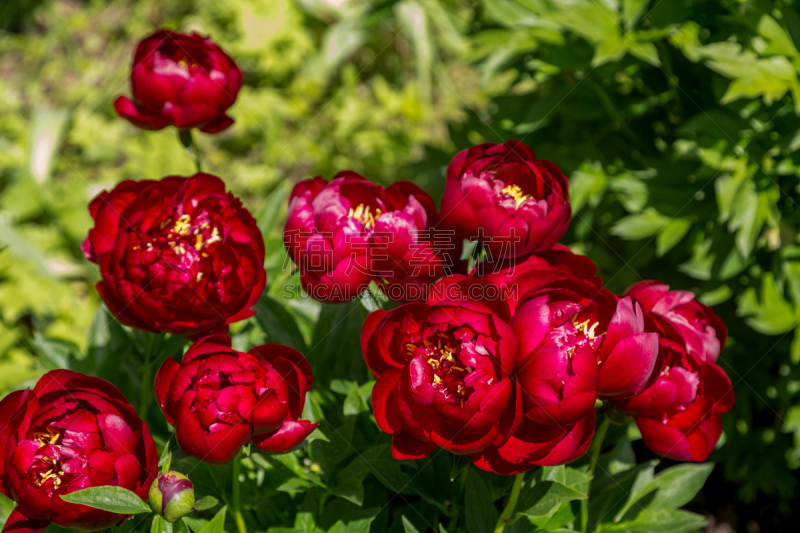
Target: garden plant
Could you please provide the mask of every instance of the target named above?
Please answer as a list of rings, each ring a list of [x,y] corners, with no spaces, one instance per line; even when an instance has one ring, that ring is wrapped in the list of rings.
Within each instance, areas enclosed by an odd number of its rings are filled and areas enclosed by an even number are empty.
[[[0,7],[0,429],[0,515],[7,533],[85,531],[173,533],[322,532],[666,532],[784,530],[792,524],[800,463],[800,280],[795,228],[800,184],[800,13],[789,0],[240,0],[224,3],[195,0],[11,0]]]

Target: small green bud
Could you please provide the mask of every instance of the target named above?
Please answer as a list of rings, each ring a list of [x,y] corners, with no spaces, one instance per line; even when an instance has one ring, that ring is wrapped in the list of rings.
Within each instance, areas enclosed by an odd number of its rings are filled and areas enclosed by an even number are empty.
[[[187,476],[175,471],[169,471],[158,476],[151,487],[149,495],[150,506],[155,513],[169,522],[174,522],[190,513],[195,503],[195,498],[193,486]]]

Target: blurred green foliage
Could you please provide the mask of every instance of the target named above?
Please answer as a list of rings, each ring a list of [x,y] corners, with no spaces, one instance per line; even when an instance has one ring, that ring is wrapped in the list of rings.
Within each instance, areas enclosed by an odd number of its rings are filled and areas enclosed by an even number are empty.
[[[302,299],[282,301],[286,285],[298,282],[287,269],[280,235],[288,192],[295,181],[350,167],[381,183],[410,178],[438,197],[443,187],[443,169],[455,151],[479,142],[523,139],[541,157],[555,161],[570,178],[574,220],[564,242],[595,260],[608,287],[618,293],[639,279],[661,279],[677,289],[692,289],[724,318],[732,337],[719,362],[734,381],[737,405],[725,418],[725,439],[713,458],[719,463],[700,502],[715,513],[735,498],[742,506],[737,511],[780,523],[794,509],[800,462],[800,208],[800,13],[790,0],[246,0],[221,2],[198,0],[51,0],[39,6],[21,0],[0,5],[0,380],[0,392],[18,388],[73,355],[96,371],[124,373],[98,327],[97,269],[82,258],[80,245],[91,223],[85,205],[100,190],[124,179],[150,179],[194,172],[191,158],[181,150],[174,131],[142,132],[114,116],[114,96],[128,92],[128,67],[136,41],[159,26],[211,34],[243,67],[246,85],[231,112],[237,123],[223,135],[198,137],[208,171],[220,175],[258,217],[267,242],[270,289],[258,316],[235,331],[241,347],[265,337],[311,351],[323,340],[326,356],[308,354],[313,365],[355,357],[347,368],[321,368],[322,403],[345,394],[345,415],[361,412],[367,375],[349,332],[361,326],[346,321],[333,341],[319,337],[319,328],[344,321],[350,307],[327,308]]]

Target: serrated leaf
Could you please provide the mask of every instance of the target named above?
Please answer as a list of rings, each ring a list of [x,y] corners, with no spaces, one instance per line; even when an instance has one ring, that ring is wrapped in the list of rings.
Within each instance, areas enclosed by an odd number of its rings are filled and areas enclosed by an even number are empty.
[[[122,487],[106,485],[106,486],[91,487],[62,495],[60,498],[70,503],[80,504],[110,512],[124,514],[134,514],[151,512],[150,506],[145,502],[135,493]]]

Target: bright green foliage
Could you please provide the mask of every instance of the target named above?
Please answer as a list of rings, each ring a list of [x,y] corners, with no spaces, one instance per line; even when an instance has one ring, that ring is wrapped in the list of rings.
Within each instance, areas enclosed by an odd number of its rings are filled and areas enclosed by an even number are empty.
[[[208,171],[220,175],[256,216],[266,239],[269,288],[254,318],[232,328],[237,349],[274,341],[301,349],[313,367],[316,381],[303,417],[321,423],[306,448],[280,457],[250,453],[243,462],[242,492],[246,518],[253,531],[355,532],[360,531],[494,531],[514,479],[486,474],[443,452],[421,461],[396,462],[370,415],[371,376],[360,357],[359,332],[366,312],[360,303],[325,307],[303,297],[281,244],[287,194],[297,180],[351,168],[382,184],[411,178],[438,198],[443,188],[443,169],[455,151],[476,143],[521,139],[570,175],[573,221],[564,242],[595,260],[608,287],[618,293],[640,279],[660,279],[678,289],[691,289],[724,318],[731,336],[719,362],[735,384],[736,407],[724,417],[724,442],[712,457],[717,465],[661,465],[621,428],[610,431],[591,485],[587,524],[598,531],[697,531],[705,517],[683,510],[712,473],[697,510],[717,511],[724,502],[761,508],[762,530],[775,529],[795,507],[800,450],[800,205],[800,13],[790,0],[192,0],[54,0],[38,2],[11,0],[0,5],[0,392],[24,387],[49,368],[67,367],[113,380],[137,407],[148,406],[146,419],[161,447],[169,440],[169,427],[151,400],[141,397],[140,380],[149,336],[118,326],[98,304],[96,267],[84,260],[79,247],[91,223],[85,205],[99,191],[125,179],[151,179],[194,172],[193,161],[181,148],[174,130],[143,132],[113,115],[113,97],[128,92],[128,67],[136,41],[159,26],[210,34],[244,67],[246,84],[230,113],[237,123],[221,136],[196,135]],[[578,528],[588,480],[586,458],[566,467],[540,469],[528,474],[507,531],[563,531]],[[171,466],[189,474],[198,491],[229,503],[231,467],[210,467],[176,453]],[[225,507],[195,513],[173,527],[198,533],[236,530]],[[181,338],[158,337],[155,366],[186,348]],[[140,515],[116,529],[121,532],[146,531],[151,522]],[[0,519],[12,508],[2,500]]]

